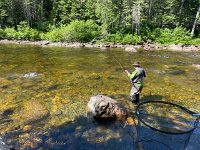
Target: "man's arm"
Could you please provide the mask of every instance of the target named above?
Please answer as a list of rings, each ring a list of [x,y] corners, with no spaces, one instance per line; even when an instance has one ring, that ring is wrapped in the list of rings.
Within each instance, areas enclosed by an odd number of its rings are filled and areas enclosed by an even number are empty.
[[[135,72],[129,73],[128,69],[127,71],[126,69],[125,71],[130,79],[134,78],[137,73],[137,70],[133,71]]]
[[[127,75],[129,75],[130,74],[128,70],[124,70]]]

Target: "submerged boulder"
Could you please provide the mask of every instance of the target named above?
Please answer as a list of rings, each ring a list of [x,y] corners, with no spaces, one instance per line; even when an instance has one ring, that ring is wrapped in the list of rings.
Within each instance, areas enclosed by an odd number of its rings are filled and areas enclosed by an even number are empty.
[[[23,75],[21,76],[25,78],[30,78],[37,77],[39,74],[36,72],[29,72],[31,73],[27,73]]]
[[[115,100],[109,97],[100,94],[98,95],[92,96],[89,101],[87,107],[88,105],[88,113],[89,117],[93,117],[95,120],[100,121],[113,121],[117,119],[124,120],[127,118],[128,114],[125,108],[121,105]]]

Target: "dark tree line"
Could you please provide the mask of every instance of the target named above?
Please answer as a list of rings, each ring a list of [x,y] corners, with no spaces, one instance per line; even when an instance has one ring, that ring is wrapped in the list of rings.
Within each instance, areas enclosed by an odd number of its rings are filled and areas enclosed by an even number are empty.
[[[48,27],[51,26],[59,27],[59,26],[68,24],[75,20],[83,20],[85,21],[91,19],[95,21],[99,25],[103,28],[103,33],[114,33],[119,32],[123,34],[126,33],[132,33],[145,34],[146,30],[153,30],[157,28],[167,28],[171,29],[180,26],[189,30],[190,30],[192,35],[198,36],[200,31],[199,26],[199,22],[200,0],[0,0],[0,27],[3,29],[7,27],[12,27],[16,28],[18,24],[22,21],[26,21],[30,27],[39,30],[44,31],[48,31]]]

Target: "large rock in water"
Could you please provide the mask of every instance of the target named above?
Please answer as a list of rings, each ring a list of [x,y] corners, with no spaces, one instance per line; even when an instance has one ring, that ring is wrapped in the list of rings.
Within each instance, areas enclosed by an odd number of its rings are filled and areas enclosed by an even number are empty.
[[[89,102],[88,103],[88,113],[90,117],[94,117],[95,120],[100,121],[113,121],[117,119],[124,120],[127,118],[128,114],[125,108],[121,105],[115,100],[109,97],[102,95],[96,95],[91,97]]]

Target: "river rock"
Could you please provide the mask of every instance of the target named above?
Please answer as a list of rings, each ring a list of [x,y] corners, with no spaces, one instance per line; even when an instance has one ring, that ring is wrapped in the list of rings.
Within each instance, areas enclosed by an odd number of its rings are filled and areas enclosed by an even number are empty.
[[[177,44],[172,44],[168,46],[167,49],[174,51],[182,51],[183,49],[183,45],[181,44],[175,45]]]
[[[125,49],[125,51],[130,52],[137,52],[137,50],[133,47],[135,46],[127,46]]]
[[[186,45],[183,47],[183,51],[189,52],[194,51],[198,51],[199,50],[198,46],[190,45]]]
[[[36,42],[32,42],[31,44],[38,45],[47,45],[51,43],[50,41],[34,41]]]
[[[115,119],[124,120],[127,118],[128,114],[125,108],[121,105],[115,100],[109,97],[99,94],[98,95],[92,96],[89,101],[87,106],[88,108],[88,112],[89,116],[94,118],[95,120],[104,121],[117,120]]]

